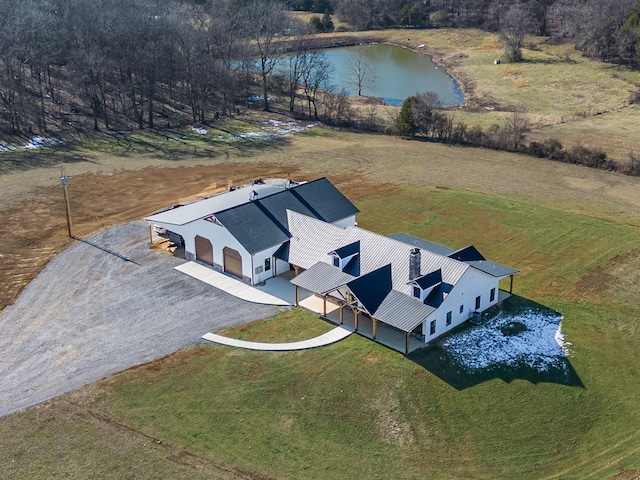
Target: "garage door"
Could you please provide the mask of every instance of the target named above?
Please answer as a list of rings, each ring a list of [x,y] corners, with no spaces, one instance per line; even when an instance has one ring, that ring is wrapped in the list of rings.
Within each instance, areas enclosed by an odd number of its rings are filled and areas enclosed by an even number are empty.
[[[242,278],[242,258],[238,251],[232,249],[228,247],[223,248],[224,262],[224,271],[235,276]]]
[[[210,265],[213,265],[213,250],[211,242],[207,239],[200,236],[195,236],[195,251],[197,260]]]

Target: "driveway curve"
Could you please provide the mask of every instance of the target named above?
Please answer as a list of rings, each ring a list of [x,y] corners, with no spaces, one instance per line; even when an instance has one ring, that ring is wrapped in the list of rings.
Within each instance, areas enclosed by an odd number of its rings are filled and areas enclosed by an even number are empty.
[[[90,243],[78,242],[55,258],[25,290],[16,303],[0,313],[0,417],[23,409],[136,365],[148,362],[200,342],[203,333],[271,316],[281,310],[277,307],[250,303],[236,298],[173,269],[183,261],[148,247],[148,227],[142,220],[108,229],[90,238]]]

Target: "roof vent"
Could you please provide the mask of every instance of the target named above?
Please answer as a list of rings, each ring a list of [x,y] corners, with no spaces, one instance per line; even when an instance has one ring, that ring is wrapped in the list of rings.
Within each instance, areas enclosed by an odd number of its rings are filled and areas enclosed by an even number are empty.
[[[409,280],[413,280],[421,276],[421,253],[419,248],[414,248],[410,250],[409,267]]]
[[[249,195],[249,200],[253,202],[253,201],[257,200],[259,196],[257,192],[254,190],[252,190]]]

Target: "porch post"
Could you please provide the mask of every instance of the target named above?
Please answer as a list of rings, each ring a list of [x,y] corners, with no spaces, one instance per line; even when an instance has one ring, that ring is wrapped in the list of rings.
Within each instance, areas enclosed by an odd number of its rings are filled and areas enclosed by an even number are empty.
[[[409,352],[409,332],[405,332],[405,354],[408,354]]]
[[[513,282],[514,276],[512,275],[510,275],[510,288],[509,293],[512,294],[513,290]]]
[[[373,338],[375,341],[377,334],[377,318],[376,320],[373,316],[372,318],[373,326]]]
[[[359,330],[358,329],[358,318],[359,310],[356,308],[354,312],[354,317],[355,331]]]
[[[298,306],[299,304],[299,288],[297,284],[295,287],[295,305]]]
[[[327,304],[326,295],[323,295],[323,316],[326,317],[327,315]]]
[[[344,306],[341,302],[340,307],[339,316],[339,320],[341,325],[343,324]]]

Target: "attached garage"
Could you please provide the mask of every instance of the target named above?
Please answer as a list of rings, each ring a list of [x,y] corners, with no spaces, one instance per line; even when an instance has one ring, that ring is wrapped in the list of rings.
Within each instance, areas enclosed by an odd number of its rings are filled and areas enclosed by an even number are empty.
[[[213,252],[213,248],[211,242],[206,238],[197,235],[195,238],[195,246],[196,260],[207,264],[213,266],[214,262]]]
[[[224,270],[225,272],[240,278],[243,279],[242,266],[242,258],[239,252],[235,250],[228,247],[223,248],[224,265]]]

